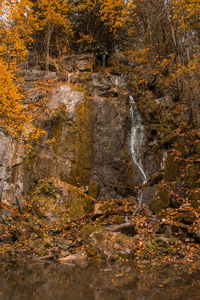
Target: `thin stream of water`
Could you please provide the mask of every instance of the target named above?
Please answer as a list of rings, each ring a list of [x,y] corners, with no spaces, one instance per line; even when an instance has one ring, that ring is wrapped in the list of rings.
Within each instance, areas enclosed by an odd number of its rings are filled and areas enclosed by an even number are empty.
[[[137,166],[140,171],[141,174],[143,179],[143,184],[147,182],[147,177],[144,170],[142,163],[142,158],[141,156],[143,143],[144,137],[144,127],[142,123],[142,121],[138,113],[135,102],[132,96],[129,96],[130,101],[131,105],[130,111],[131,123],[131,132],[130,145],[131,155],[134,162]]]

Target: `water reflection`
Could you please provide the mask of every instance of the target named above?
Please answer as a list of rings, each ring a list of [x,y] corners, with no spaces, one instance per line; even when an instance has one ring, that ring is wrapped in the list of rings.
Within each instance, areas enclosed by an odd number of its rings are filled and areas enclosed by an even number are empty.
[[[200,299],[200,264],[192,263],[186,265],[176,266],[165,265],[157,267],[153,267],[153,265],[139,265],[131,264],[99,266],[90,266],[86,269],[82,269],[48,262],[38,262],[32,263],[15,262],[15,263],[1,264],[0,285],[0,300],[40,300],[44,299],[57,300],[76,300],[80,299],[87,300],[105,300],[109,299],[118,300],[129,300],[136,299],[145,300],[186,299]]]

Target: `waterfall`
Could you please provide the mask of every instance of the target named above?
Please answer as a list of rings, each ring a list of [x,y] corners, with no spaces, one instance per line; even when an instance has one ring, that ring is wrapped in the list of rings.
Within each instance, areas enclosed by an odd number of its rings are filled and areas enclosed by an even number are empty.
[[[131,130],[130,149],[132,158],[134,162],[137,166],[143,178],[143,183],[147,183],[147,177],[143,168],[141,158],[142,149],[144,136],[144,126],[142,125],[142,121],[138,113],[135,102],[132,96],[128,96],[131,104],[130,112],[131,122]]]
[[[106,67],[106,54],[103,54],[102,57],[102,66],[105,67]]]
[[[116,76],[114,82],[115,85],[118,86],[119,86],[119,81],[120,83],[119,76]]]

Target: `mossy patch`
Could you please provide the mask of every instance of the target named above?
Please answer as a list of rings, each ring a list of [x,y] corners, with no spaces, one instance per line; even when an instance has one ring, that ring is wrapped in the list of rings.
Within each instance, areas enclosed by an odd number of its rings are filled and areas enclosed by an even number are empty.
[[[200,187],[200,184],[198,180],[199,180],[200,168],[200,164],[198,164],[194,165],[196,164],[192,165],[187,169],[185,178],[184,179],[184,183],[185,187],[190,188],[196,188]]]
[[[108,203],[109,202],[102,204],[99,208],[100,211],[105,214],[106,213],[112,212],[116,210],[117,206],[114,202],[110,202]]]
[[[69,215],[71,219],[77,218],[78,217],[82,215],[92,213],[94,208],[94,201],[91,197],[84,195],[80,194],[79,191],[73,191],[74,196],[73,196],[70,207],[69,208]]]
[[[144,243],[142,248],[140,252],[140,257],[144,259],[152,259],[156,257],[164,257],[168,255],[172,255],[176,253],[174,248],[173,245],[173,241],[171,241],[168,239],[154,239],[156,240],[151,239],[149,240],[148,240]]]
[[[63,183],[60,181],[52,179],[43,179],[38,182],[38,184],[32,192],[33,204],[38,208],[39,212],[49,220],[50,224],[54,222],[60,222],[61,225],[66,223],[67,219],[73,219],[86,214],[93,212],[94,206],[94,199],[83,192],[78,188],[69,184]],[[37,200],[37,205],[35,204]]]
[[[157,213],[158,213],[163,209],[165,209],[170,206],[170,196],[168,191],[166,187],[164,186],[158,185],[157,188],[156,194],[155,198],[150,201],[149,206],[152,212]]]
[[[50,180],[39,180],[37,186],[36,190],[34,190],[38,193],[40,193],[47,196],[56,197],[56,189],[54,183]]]
[[[80,233],[81,238],[84,238],[82,239],[87,240],[90,234],[93,232],[98,230],[98,227],[95,225],[88,224],[84,226],[83,226]]]
[[[167,182],[168,181],[172,181],[177,180],[180,175],[181,169],[184,165],[184,162],[181,160],[176,160],[174,156],[169,156],[166,162],[165,172],[164,176]]]
[[[92,173],[93,163],[93,100],[90,98],[85,98],[76,109],[76,113],[75,122],[74,120],[69,128],[68,133],[66,139],[66,143],[72,144],[74,149],[74,157],[72,161],[72,170],[70,176],[65,177],[64,173],[61,175],[61,179],[70,183],[78,186],[89,185],[89,181]]]
[[[88,191],[88,195],[96,199],[98,198],[99,190],[99,183],[95,181],[91,181],[89,185]]]

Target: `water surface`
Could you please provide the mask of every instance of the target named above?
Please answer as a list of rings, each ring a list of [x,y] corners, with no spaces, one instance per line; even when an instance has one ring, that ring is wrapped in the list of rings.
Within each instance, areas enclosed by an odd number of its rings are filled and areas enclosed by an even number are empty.
[[[145,264],[141,265],[135,264],[110,265],[98,266],[91,265],[84,269],[50,262],[34,262],[29,263],[19,262],[14,262],[10,263],[0,263],[1,270],[0,277],[0,300],[41,300],[45,299],[56,300],[76,300],[80,299],[87,300],[105,300],[109,299],[116,300],[130,300],[134,299],[147,300],[154,300],[179,299],[181,300],[200,299],[200,264],[194,263],[175,265],[163,265],[155,267],[153,264]]]

